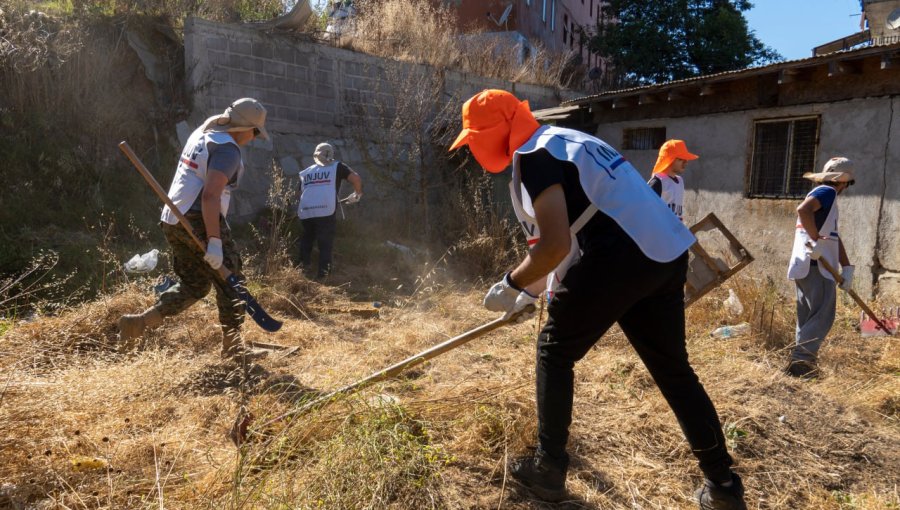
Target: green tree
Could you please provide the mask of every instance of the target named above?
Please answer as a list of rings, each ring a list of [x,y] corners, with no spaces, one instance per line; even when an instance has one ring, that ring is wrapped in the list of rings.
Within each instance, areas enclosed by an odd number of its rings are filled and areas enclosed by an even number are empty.
[[[744,68],[753,65],[765,64],[782,58],[778,53],[761,42],[749,28],[743,13],[753,6],[748,0],[612,0],[604,9],[604,16],[598,23],[596,33],[590,40],[590,48],[611,63],[611,72],[618,74],[615,85],[625,85],[655,83]]]

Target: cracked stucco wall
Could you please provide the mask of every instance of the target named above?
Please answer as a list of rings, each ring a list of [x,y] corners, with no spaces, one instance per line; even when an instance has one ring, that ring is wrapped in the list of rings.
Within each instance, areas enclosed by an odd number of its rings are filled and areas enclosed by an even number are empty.
[[[815,115],[821,118],[816,164],[819,169],[831,156],[842,155],[855,161],[857,183],[840,197],[840,230],[851,261],[857,266],[854,287],[864,298],[879,295],[900,297],[900,144],[900,97],[876,97],[837,102],[743,111],[704,116],[654,119],[600,124],[596,135],[621,148],[623,128],[665,126],[667,138],[683,138],[691,150],[701,157],[689,165],[686,176],[685,217],[689,225],[713,211],[751,252],[757,260],[745,271],[771,278],[786,293],[793,293],[793,286],[785,276],[793,239],[798,199],[745,199],[745,183],[751,152],[754,121],[758,119]],[[622,151],[647,177],[656,159],[657,151]]]
[[[884,184],[883,199],[880,209],[880,218],[875,256],[878,258],[876,270],[880,292],[886,295],[900,296],[900,96],[893,98],[887,108],[891,118],[888,136],[883,145],[883,159],[882,176]]]

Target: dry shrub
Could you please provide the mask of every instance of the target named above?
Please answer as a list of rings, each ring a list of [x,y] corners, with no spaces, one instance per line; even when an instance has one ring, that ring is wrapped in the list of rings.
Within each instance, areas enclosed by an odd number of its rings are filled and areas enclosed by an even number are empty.
[[[445,67],[458,59],[460,54],[457,41],[455,14],[450,8],[427,0],[364,0],[358,3],[359,14],[355,21],[355,29],[351,37],[346,38],[347,43],[351,48],[371,54],[407,61],[430,64],[439,67]]]
[[[450,211],[445,214],[445,218],[457,220],[450,231],[455,233],[453,246],[456,251],[454,261],[466,274],[477,277],[492,278],[508,270],[526,254],[521,230],[506,205],[503,191],[496,191],[494,187],[496,178],[482,171],[473,172],[466,168],[461,168],[457,188],[456,199],[450,205]]]
[[[77,26],[66,25],[59,20],[41,12],[32,10],[26,12],[22,6],[7,5],[5,9],[0,8],[0,68],[18,72],[31,71],[43,66],[55,67],[66,61],[70,55],[80,48],[80,32]]]
[[[483,76],[518,82],[532,83],[555,87],[568,87],[574,78],[567,75],[567,60],[565,54],[548,51],[538,44],[525,51],[509,38],[473,31],[458,26],[456,14],[451,7],[428,0],[363,0],[355,3],[359,13],[354,19],[352,32],[337,42],[342,45],[355,50],[397,60],[427,64],[438,69],[455,69]]]

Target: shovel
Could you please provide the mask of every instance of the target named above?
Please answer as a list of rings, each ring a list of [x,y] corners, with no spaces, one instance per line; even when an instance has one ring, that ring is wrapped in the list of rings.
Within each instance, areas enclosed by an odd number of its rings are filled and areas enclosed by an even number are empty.
[[[259,326],[266,331],[271,332],[278,331],[283,324],[269,315],[249,292],[240,278],[234,274],[223,264],[217,271],[220,278],[235,291],[239,299],[245,303],[246,311]],[[194,233],[188,221],[174,204],[162,188],[126,142],[122,141],[119,145],[120,150],[124,153],[158,196],[169,208],[177,218],[182,227],[186,230],[201,252],[205,252],[206,246]]]
[[[846,291],[851,297],[869,317],[874,324],[875,330],[867,333],[863,329],[865,321],[861,321],[860,326],[861,330],[865,336],[889,336],[895,333],[897,329],[896,321],[890,320],[883,320],[876,315],[865,303],[852,288]],[[823,267],[831,274],[838,285],[842,284],[844,281],[843,277],[822,257],[817,260],[817,263]],[[812,248],[811,243],[807,243],[807,247]],[[891,322],[891,328],[887,325]]]
[[[537,307],[533,305],[529,305],[517,314],[507,317],[502,317],[484,324],[410,357],[400,362],[372,374],[365,378],[321,396],[310,401],[298,408],[273,418],[262,425],[263,429],[283,420],[303,413],[332,401],[337,396],[354,392],[372,384],[394,377],[407,369],[420,364],[458,347],[510,323],[515,323],[522,314],[533,313]],[[242,409],[234,423],[229,435],[233,443],[239,447],[246,441],[248,428],[254,417]]]

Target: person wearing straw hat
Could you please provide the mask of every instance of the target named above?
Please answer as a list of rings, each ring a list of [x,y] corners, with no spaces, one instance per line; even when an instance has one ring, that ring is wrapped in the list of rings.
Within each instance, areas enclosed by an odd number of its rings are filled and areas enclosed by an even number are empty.
[[[168,194],[173,203],[186,218],[199,238],[207,243],[205,254],[199,250],[168,206],[163,207],[161,227],[171,249],[173,271],[178,275],[178,283],[160,294],[157,302],[141,314],[124,315],[118,321],[120,341],[126,349],[149,328],[159,326],[164,318],[176,315],[207,295],[211,287],[215,288],[219,319],[222,332],[222,356],[234,358],[258,353],[249,351],[241,345],[240,329],[244,319],[244,304],[235,294],[233,289],[219,278],[217,270],[224,264],[233,274],[241,275],[242,262],[225,219],[228,211],[232,192],[237,188],[244,171],[241,148],[257,138],[269,139],[265,126],[267,110],[255,99],[243,98],[235,101],[221,114],[210,117],[190,135],[181,154]]]
[[[816,185],[797,208],[798,217],[796,225],[792,254],[788,269],[788,277],[796,284],[797,308],[797,319],[795,344],[786,373],[792,376],[805,379],[815,378],[819,374],[817,354],[835,319],[836,305],[836,283],[833,276],[817,262],[821,257],[836,269],[840,262],[842,281],[841,288],[848,289],[852,286],[854,267],[850,263],[838,231],[838,196],[854,183],[853,163],[845,157],[833,157],[826,162],[821,172],[803,174],[804,178],[813,181]]]
[[[362,196],[362,181],[359,175],[344,163],[336,160],[333,146],[327,143],[321,143],[316,147],[313,157],[315,163],[300,173],[299,199],[297,213],[302,225],[302,233],[299,243],[299,260],[302,267],[310,267],[313,245],[318,243],[319,253],[317,280],[327,277],[332,269],[332,254],[336,225],[337,193],[343,180],[350,182],[354,189],[353,193],[342,201],[347,204],[358,203]]]
[[[652,176],[648,183],[654,191],[667,205],[678,218],[683,222],[683,200],[685,187],[683,174],[689,161],[698,159],[700,157],[689,152],[684,141],[672,139],[667,141],[660,147],[658,158],[652,171]]]
[[[697,240],[669,210],[618,151],[600,139],[570,129],[539,125],[526,102],[503,90],[484,90],[466,101],[462,108],[463,128],[450,150],[466,145],[474,157],[488,172],[497,173],[512,165],[511,197],[514,211],[524,229],[529,248],[527,257],[489,290],[483,301],[486,308],[520,318],[545,288],[549,293],[548,319],[537,342],[536,387],[538,442],[535,454],[511,461],[510,476],[545,501],[559,501],[566,498],[565,482],[569,459],[566,447],[573,410],[574,366],[614,323],[618,323],[654,379],[677,418],[706,479],[695,495],[703,509],[745,509],[741,478],[731,470],[732,461],[717,413],[688,360],[685,338],[684,293],[689,247]]]

